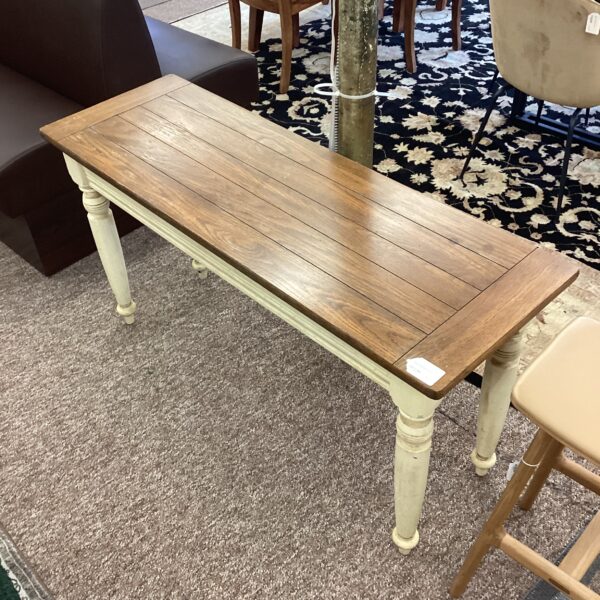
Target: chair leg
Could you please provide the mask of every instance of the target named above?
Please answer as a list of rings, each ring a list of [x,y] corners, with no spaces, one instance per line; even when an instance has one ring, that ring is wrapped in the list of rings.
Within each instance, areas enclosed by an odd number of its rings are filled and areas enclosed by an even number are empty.
[[[393,6],[392,32],[399,32],[404,31],[404,25],[403,2],[405,0],[394,0]]]
[[[239,49],[241,48],[241,23],[240,4],[239,0],[229,0],[229,7],[231,23],[232,33],[232,47]]]
[[[385,0],[378,0],[378,18],[379,20],[383,19],[385,10]]]
[[[493,95],[490,101],[477,133],[472,144],[468,155],[460,175],[460,179],[464,182],[464,176],[473,157],[476,149],[484,134],[488,122],[492,112],[500,96],[506,92],[511,87],[507,82],[500,87],[496,91]]]
[[[260,43],[264,11],[251,6],[250,5],[249,16],[248,49],[252,52],[258,51]]]
[[[535,120],[535,124],[538,125],[544,108],[545,103],[544,100],[538,100],[537,103],[538,106],[536,115]]]
[[[496,68],[492,79],[489,85],[488,90],[489,91],[491,91],[499,76],[499,70]]]
[[[588,127],[589,125],[589,121],[591,110],[591,108],[587,108],[585,114],[585,119],[584,124],[585,122],[585,127]]]
[[[503,525],[517,502],[521,493],[532,475],[548,444],[552,438],[543,431],[539,430],[524,456],[515,474],[507,486],[479,536],[471,548],[460,570],[453,581],[450,590],[450,595],[455,599],[462,595],[480,563],[491,547],[496,545],[499,535],[503,530]]]
[[[411,73],[415,73],[417,69],[416,64],[416,55],[415,51],[414,38],[416,14],[416,8],[417,0],[402,0],[403,17],[405,42],[405,58],[407,71]]]
[[[293,44],[293,19],[291,9],[291,0],[279,0],[280,19],[282,34],[282,64],[280,78],[280,93],[283,94],[287,93],[289,85],[291,73],[291,63]]]
[[[447,0],[436,0],[436,11],[440,11],[445,10],[445,9],[447,5]]]
[[[534,502],[545,483],[557,460],[561,454],[564,447],[561,443],[554,439],[552,439],[548,446],[546,453],[543,458],[541,463],[534,474],[526,490],[519,503],[520,508],[524,510],[529,510]]]
[[[458,52],[461,48],[461,22],[462,0],[452,0],[452,30],[453,50]]]
[[[576,124],[582,109],[576,109],[574,112],[570,120],[569,128],[565,146],[564,158],[562,168],[556,214],[560,215],[562,207],[565,186],[572,146],[572,140]]]
[[[292,16],[293,39],[293,47],[298,48],[300,44],[299,21],[299,13],[297,13]]]

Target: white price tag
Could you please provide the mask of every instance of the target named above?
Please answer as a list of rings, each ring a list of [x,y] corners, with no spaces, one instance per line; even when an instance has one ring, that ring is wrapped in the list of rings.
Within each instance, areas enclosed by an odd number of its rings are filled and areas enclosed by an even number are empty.
[[[511,481],[514,475],[519,464],[518,462],[513,462],[509,464],[509,465],[506,476],[507,481]]]
[[[424,358],[419,357],[415,358],[407,359],[406,364],[407,371],[412,375],[427,385],[432,385],[438,381],[446,372]]]
[[[594,35],[600,35],[600,13],[590,13],[587,19],[586,27],[585,32]]]

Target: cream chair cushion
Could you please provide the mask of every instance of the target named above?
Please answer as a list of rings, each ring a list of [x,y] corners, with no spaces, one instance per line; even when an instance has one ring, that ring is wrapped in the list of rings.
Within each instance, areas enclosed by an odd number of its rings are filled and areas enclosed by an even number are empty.
[[[565,328],[533,363],[527,368],[514,387],[512,398],[514,405],[532,421],[566,446],[600,466],[600,322],[587,318],[578,318]]]

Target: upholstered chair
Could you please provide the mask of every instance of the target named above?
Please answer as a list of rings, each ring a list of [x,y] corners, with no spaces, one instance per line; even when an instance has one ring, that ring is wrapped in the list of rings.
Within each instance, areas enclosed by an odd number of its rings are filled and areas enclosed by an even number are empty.
[[[538,100],[574,108],[570,122],[566,142],[557,205],[557,213],[561,212],[574,130],[582,111],[600,105],[600,36],[585,32],[589,15],[600,11],[600,3],[596,0],[490,0],[493,44],[498,70],[505,83],[498,88],[493,95],[470,150],[461,174],[462,179],[481,139],[492,111],[498,100],[505,92],[514,89]]]

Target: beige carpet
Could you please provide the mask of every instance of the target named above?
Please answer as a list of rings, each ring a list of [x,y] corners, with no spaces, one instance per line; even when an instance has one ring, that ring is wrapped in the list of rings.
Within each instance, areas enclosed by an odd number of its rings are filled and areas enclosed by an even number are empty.
[[[151,17],[167,22],[172,23],[200,13],[220,5],[228,3],[223,0],[140,0],[140,5],[144,10],[144,14]]]
[[[436,418],[430,485],[421,527],[422,543],[408,559],[399,555],[389,539],[393,521],[392,463],[395,412],[384,391],[214,277],[200,281],[186,258],[144,229],[127,236],[124,244],[134,294],[139,306],[138,321],[131,329],[119,322],[96,255],[47,280],[0,244],[0,335],[3,361],[0,373],[0,518],[58,600],[158,599],[446,599],[446,589],[467,548],[503,486],[506,469],[530,438],[532,428],[513,410],[500,450],[499,464],[490,478],[477,479],[467,458],[474,441],[476,392],[464,383],[443,404]],[[597,508],[597,498],[556,475],[531,514],[517,514],[511,529],[553,558]],[[497,554],[489,559],[465,599],[521,599],[534,579]]]

